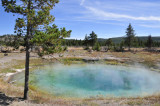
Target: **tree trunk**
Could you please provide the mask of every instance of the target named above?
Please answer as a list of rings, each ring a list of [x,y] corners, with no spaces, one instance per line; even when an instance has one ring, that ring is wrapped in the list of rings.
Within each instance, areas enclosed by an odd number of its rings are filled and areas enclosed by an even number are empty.
[[[131,51],[130,48],[130,44],[128,50]]]
[[[26,42],[26,56],[25,69],[25,80],[24,84],[25,82],[24,89],[24,99],[27,100],[28,98],[28,89],[29,75],[29,60],[30,56],[29,47],[30,49],[29,42],[29,38],[30,30],[30,26],[28,23],[27,29]]]
[[[131,45],[131,38],[129,38],[129,42],[127,43],[129,43],[128,48],[129,46],[128,50],[131,51],[130,49]]]
[[[27,17],[27,33],[25,41],[26,45],[26,55],[25,70],[25,80],[24,84],[25,82],[24,87],[24,100],[27,100],[28,98],[28,94],[29,86],[28,88],[29,76],[29,65],[30,51],[29,53],[30,46],[29,42],[31,30],[30,29],[30,19],[28,15]],[[29,0],[28,3],[28,9],[30,13],[31,1],[31,0]],[[29,16],[29,13],[28,14]]]
[[[28,98],[28,89],[29,75],[29,60],[30,54],[29,49],[29,45],[26,45],[26,57],[25,70],[25,79],[24,92],[24,99],[27,100]]]

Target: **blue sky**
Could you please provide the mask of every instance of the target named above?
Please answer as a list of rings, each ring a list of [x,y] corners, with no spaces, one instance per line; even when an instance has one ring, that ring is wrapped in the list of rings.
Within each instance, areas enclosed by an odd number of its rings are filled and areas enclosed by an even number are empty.
[[[125,31],[129,23],[131,23],[135,30],[136,35],[139,36],[147,36],[152,33],[152,36],[160,36],[160,1],[158,0],[60,0],[60,3],[57,4],[51,12],[55,17],[56,18],[54,23],[60,27],[66,27],[67,30],[72,30],[71,38],[82,39],[84,39],[85,34],[90,34],[92,30],[93,31],[97,34],[99,38],[103,38],[120,37],[125,35]],[[3,8],[0,4],[0,35],[7,34],[13,34],[14,32],[14,28],[15,20],[18,16],[14,17],[13,14],[5,13]]]

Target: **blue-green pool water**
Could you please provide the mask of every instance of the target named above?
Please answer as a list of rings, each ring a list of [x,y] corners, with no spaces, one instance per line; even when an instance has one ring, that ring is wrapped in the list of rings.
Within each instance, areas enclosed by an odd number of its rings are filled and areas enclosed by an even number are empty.
[[[97,64],[75,65],[68,65],[57,64],[53,65],[47,66],[41,69],[38,69],[32,72],[30,80],[31,80],[31,84],[35,86],[40,89],[45,91],[56,96],[69,97],[94,97],[98,96],[111,97],[130,97],[145,96],[154,94],[160,92],[160,73],[151,71],[143,67],[141,67],[137,68],[136,66],[132,67],[118,66],[107,65]]]

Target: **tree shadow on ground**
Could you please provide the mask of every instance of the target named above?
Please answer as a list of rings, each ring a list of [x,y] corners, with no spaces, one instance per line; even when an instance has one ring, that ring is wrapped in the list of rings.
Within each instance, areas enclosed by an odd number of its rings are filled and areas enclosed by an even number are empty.
[[[10,97],[5,95],[4,93],[0,92],[0,106],[4,106],[9,105],[14,101],[16,101],[20,100],[20,98],[14,97]]]

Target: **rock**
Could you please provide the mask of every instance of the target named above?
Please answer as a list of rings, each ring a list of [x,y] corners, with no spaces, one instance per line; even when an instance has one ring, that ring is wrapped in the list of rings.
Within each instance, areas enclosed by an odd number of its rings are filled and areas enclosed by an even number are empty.
[[[60,54],[59,57],[63,57],[63,54]]]
[[[8,56],[7,52],[6,54],[5,52],[4,56]]]
[[[91,49],[89,49],[88,52],[93,53],[93,50]]]
[[[97,58],[85,58],[87,59],[83,59],[83,61],[88,62],[93,62],[101,60]]]

